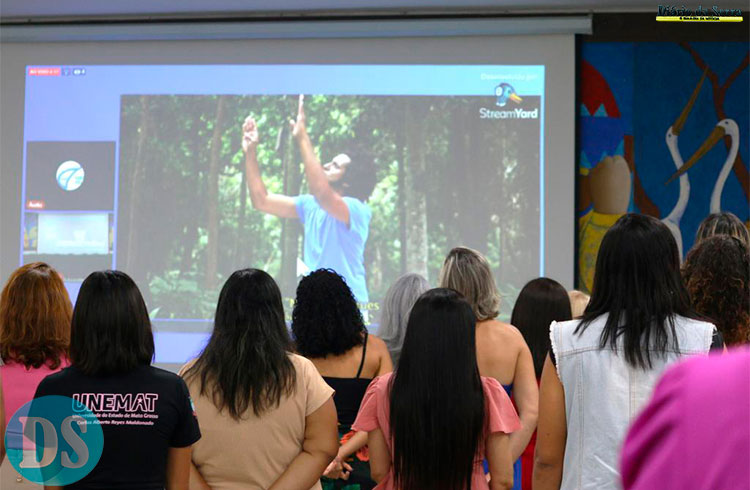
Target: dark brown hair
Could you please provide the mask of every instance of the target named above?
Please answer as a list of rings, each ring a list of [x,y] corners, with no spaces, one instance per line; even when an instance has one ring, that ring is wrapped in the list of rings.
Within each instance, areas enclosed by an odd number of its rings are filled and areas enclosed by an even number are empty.
[[[24,265],[12,273],[0,295],[0,357],[5,362],[18,362],[29,368],[38,368],[46,364],[53,369],[57,369],[67,354],[69,345],[72,308],[67,291],[59,274],[52,267],[42,262],[35,262]]]
[[[750,342],[750,254],[747,247],[740,239],[726,235],[716,235],[702,241],[688,253],[682,272],[685,283],[695,309],[698,313],[711,319],[723,336],[727,345],[738,345]]]

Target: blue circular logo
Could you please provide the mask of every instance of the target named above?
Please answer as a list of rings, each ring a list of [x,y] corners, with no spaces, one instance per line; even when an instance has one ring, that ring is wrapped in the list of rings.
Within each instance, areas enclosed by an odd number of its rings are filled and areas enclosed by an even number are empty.
[[[82,167],[78,162],[71,160],[62,163],[59,166],[56,173],[56,179],[59,187],[66,191],[73,191],[79,188],[84,181],[85,173]]]
[[[9,421],[5,435],[5,445],[9,462],[21,476],[34,483],[61,486],[69,485],[79,480],[91,472],[98,462],[102,453],[104,440],[101,426],[95,414],[79,402],[65,396],[45,396],[33,400],[22,406]]]

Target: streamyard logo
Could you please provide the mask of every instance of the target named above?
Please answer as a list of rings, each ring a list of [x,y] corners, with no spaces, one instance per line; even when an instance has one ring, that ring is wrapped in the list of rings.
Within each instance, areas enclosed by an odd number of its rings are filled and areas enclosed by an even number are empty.
[[[689,8],[684,5],[658,5],[656,20],[660,22],[743,22],[742,10],[738,9],[727,9],[714,5],[709,8],[701,5],[694,9]]]
[[[522,102],[522,98],[518,96],[514,88],[510,84],[506,83],[500,83],[495,89],[496,101],[496,105],[500,107],[504,107],[507,103],[509,99],[517,104]]]
[[[511,107],[507,102],[512,101],[516,105],[521,104],[523,100],[516,92],[513,86],[507,83],[501,83],[495,87],[494,92],[496,99],[494,108],[480,107],[479,114],[480,119],[538,119],[540,109],[536,108],[529,110],[522,107]],[[506,108],[498,111],[498,107]]]
[[[103,448],[103,432],[97,417],[85,406],[71,398],[60,396],[46,396],[35,399],[21,407],[9,421],[5,435],[5,445],[9,462],[22,477],[34,483],[58,486],[68,485],[81,479],[91,472],[100,459]]]

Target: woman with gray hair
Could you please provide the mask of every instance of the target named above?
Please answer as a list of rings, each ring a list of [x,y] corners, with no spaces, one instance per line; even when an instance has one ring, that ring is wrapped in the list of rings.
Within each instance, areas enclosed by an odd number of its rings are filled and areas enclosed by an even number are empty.
[[[440,273],[439,287],[454,289],[463,295],[471,306],[477,321],[476,329],[477,362],[480,375],[494,378],[502,384],[509,396],[513,395],[523,427],[510,435],[511,452],[514,463],[514,490],[520,490],[522,481],[520,456],[524,452],[537,425],[539,394],[532,355],[520,331],[513,326],[496,320],[500,309],[500,297],[488,260],[480,253],[467,247],[456,247],[450,251],[445,260]]]
[[[379,332],[379,336],[386,344],[392,359],[394,367],[398,364],[406,332],[406,327],[411,309],[421,294],[431,288],[428,281],[419,274],[411,273],[402,276],[389,288],[383,302]]]

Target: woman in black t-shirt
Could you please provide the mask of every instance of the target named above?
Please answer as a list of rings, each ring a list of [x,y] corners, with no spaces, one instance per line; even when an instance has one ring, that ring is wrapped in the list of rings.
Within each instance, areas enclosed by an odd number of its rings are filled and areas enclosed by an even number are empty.
[[[50,395],[66,396],[83,402],[100,420],[104,439],[103,452],[95,468],[81,480],[65,487],[71,489],[117,489],[160,490],[187,489],[192,446],[201,436],[186,384],[175,374],[150,366],[154,353],[154,343],[148,312],[139,290],[130,277],[119,271],[93,272],[82,284],[73,313],[70,349],[71,367],[45,378],[38,387],[35,398]],[[149,421],[143,424],[125,423],[135,418]]]

